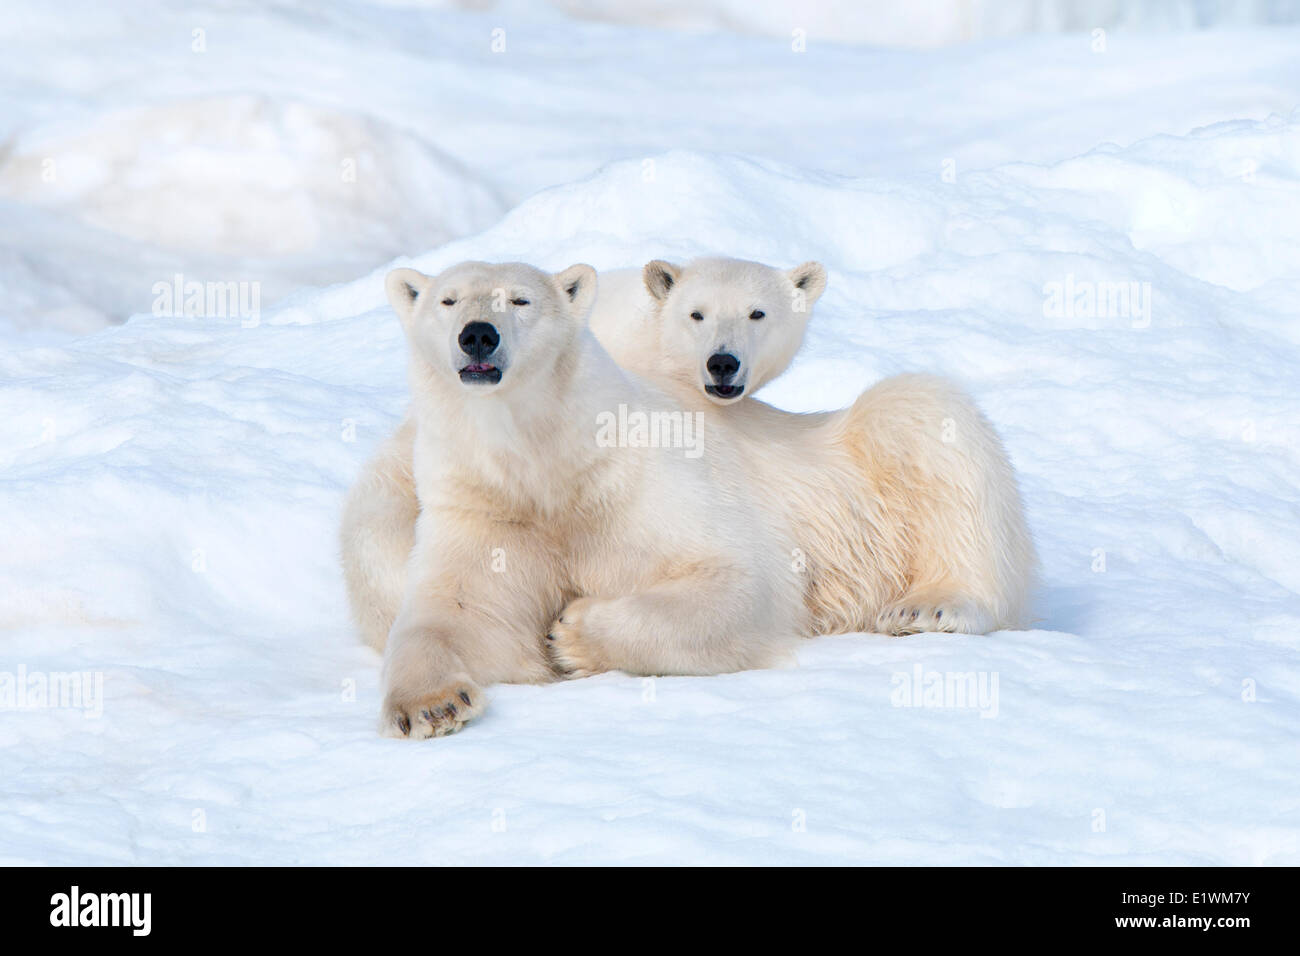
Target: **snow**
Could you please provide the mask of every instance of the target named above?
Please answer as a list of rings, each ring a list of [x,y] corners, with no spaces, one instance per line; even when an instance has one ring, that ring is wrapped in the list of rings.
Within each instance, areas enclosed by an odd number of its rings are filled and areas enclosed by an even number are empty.
[[[1290,114],[1300,76],[1296,28],[1244,31],[1237,4],[1184,4],[1229,28],[1182,34],[1107,32],[1102,53],[1089,32],[1000,39],[925,52],[845,45],[811,35],[801,53],[785,28],[774,37],[662,32],[559,19],[533,4],[503,4],[485,13],[335,0],[304,4],[190,6],[154,0],[132,4],[132,16],[96,0],[24,1],[0,21],[0,41],[11,53],[0,64],[0,283],[21,293],[0,301],[0,332],[43,343],[152,310],[154,283],[180,273],[193,280],[258,280],[266,304],[304,285],[324,285],[487,227],[534,191],[587,176],[611,160],[648,158],[672,148],[760,155],[805,168],[851,175],[932,180],[949,160],[957,175],[1010,162],[1057,162],[1111,141],[1125,146],[1156,132],[1181,135],[1214,122]],[[857,14],[832,1],[797,6],[841,24],[912,24],[909,4],[863,5]],[[1041,28],[1041,11],[989,4],[987,16],[1007,17],[1006,31]],[[952,23],[971,3],[935,0],[929,23]],[[1100,4],[1096,22],[1120,25],[1131,5]],[[762,4],[741,25],[756,32],[780,5]],[[637,7],[615,4],[610,15],[634,17]]]
[[[62,25],[62,69],[37,83],[37,65],[54,47],[53,14],[35,6],[16,21],[27,52],[4,65],[3,83],[41,94],[4,100],[0,274],[6,293],[0,375],[0,705],[8,676],[102,675],[103,697],[82,707],[16,706],[0,711],[0,863],[1300,863],[1295,787],[1300,764],[1300,235],[1300,30],[1232,30],[1111,38],[1107,54],[1092,54],[1087,35],[1025,36],[928,52],[813,46],[802,56],[763,36],[670,34],[543,17],[507,23],[513,59],[493,61],[486,44],[504,14],[327,5],[316,18],[295,7],[222,9],[230,61],[179,73],[158,36],[171,30],[188,51],[192,15],[167,9],[119,24],[93,4]],[[544,687],[493,687],[488,713],[456,736],[417,745],[378,737],[378,658],[351,634],[334,540],[344,490],[404,407],[404,344],[381,287],[395,252],[429,272],[470,257],[611,268],[719,252],[781,264],[820,259],[831,275],[797,364],[763,396],[790,409],[839,407],[886,374],[931,370],[962,380],[1003,434],[1020,475],[1044,568],[1037,630],[976,637],[847,635],[809,641],[796,668],[704,678],[601,677]],[[177,270],[196,280],[265,281],[258,317],[153,315],[154,284]],[[348,206],[301,168],[320,148],[334,164],[346,141],[368,143],[390,181]],[[21,184],[47,150],[85,158],[84,172],[43,193]],[[256,167],[296,185],[299,208],[267,185],[265,218],[236,199],[257,187]],[[970,674],[979,696],[934,707],[930,681]],[[185,215],[151,232],[148,218],[174,200]],[[448,176],[483,188],[442,196]],[[215,208],[230,214],[205,226],[184,221]],[[418,31],[435,27],[446,42],[431,50]],[[153,146],[131,162],[132,137]]]
[[[1129,32],[1155,32],[1223,26],[1298,22],[1300,9],[1293,0],[906,0],[804,0],[796,4],[775,0],[568,0],[549,0],[552,6],[574,15],[599,21],[627,23],[703,32],[728,30],[789,38],[796,29],[817,40],[914,47],[928,47],[1033,32],[1085,32],[1118,29]],[[501,8],[504,4],[481,0],[463,0],[463,4]]]

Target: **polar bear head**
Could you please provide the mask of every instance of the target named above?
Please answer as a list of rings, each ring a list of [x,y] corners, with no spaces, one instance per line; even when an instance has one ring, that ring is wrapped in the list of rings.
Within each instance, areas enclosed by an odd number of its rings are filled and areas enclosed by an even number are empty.
[[[521,263],[464,262],[432,277],[410,268],[394,269],[386,277],[386,293],[404,328],[413,355],[427,367],[430,380],[475,396],[512,390],[554,370],[559,363],[576,351],[586,315],[595,295],[596,273],[592,267],[580,264],[553,275]]]
[[[678,266],[657,259],[644,266],[643,281],[653,301],[661,355],[667,372],[698,387],[716,404],[731,404],[784,372],[800,346],[815,303],[824,290],[827,279],[824,267],[813,261],[785,271],[755,262],[724,258],[703,258]]]

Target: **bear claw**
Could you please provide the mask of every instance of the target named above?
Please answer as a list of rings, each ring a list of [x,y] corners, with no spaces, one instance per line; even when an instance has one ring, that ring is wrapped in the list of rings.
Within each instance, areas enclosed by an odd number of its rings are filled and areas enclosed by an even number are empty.
[[[453,686],[424,696],[425,700],[397,701],[390,698],[385,704],[384,710],[388,720],[380,725],[388,735],[411,739],[423,739],[448,735],[461,729],[465,723],[483,711],[483,698],[468,687]]]

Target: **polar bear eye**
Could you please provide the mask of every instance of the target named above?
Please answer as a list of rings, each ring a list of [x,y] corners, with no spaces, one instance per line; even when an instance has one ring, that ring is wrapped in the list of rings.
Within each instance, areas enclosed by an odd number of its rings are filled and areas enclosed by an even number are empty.
[[[699,311],[695,311],[690,314],[691,318],[695,321],[703,321],[703,315]]]
[[[756,321],[765,318],[765,313],[760,310],[755,310],[749,314],[749,318]]]
[[[510,300],[512,305],[517,307],[521,307],[526,306],[530,304],[529,300],[525,298],[515,298]]]
[[[442,305],[447,306],[452,306],[456,304],[456,300],[453,298],[447,297],[449,298],[444,298],[441,302]]]

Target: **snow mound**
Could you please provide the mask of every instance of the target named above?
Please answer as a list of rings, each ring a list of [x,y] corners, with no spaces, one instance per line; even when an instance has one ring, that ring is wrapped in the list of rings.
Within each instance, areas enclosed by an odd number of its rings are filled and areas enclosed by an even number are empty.
[[[821,258],[832,277],[798,362],[764,397],[794,409],[841,406],[878,378],[909,369],[949,374],[967,384],[1004,436],[1019,471],[1044,565],[1040,630],[978,637],[846,635],[810,641],[797,669],[647,681],[616,674],[548,687],[494,687],[488,714],[455,737],[418,746],[377,737],[378,659],[350,634],[333,540],[345,487],[404,407],[404,346],[377,271],[351,283],[295,294],[251,328],[234,319],[141,317],[67,345],[0,354],[0,495],[2,672],[103,674],[102,717],[70,707],[17,709],[0,717],[6,774],[0,812],[0,861],[53,863],[472,862],[1300,863],[1293,807],[1300,637],[1300,405],[1295,246],[1284,247],[1300,212],[1296,118],[1222,125],[1042,165],[1014,164],[946,181],[840,177],[741,156],[680,152],[612,165],[581,181],[537,194],[490,229],[409,260],[429,272],[466,258],[523,259],[555,269],[586,259],[600,269],[717,251],[782,264]]]
[[[395,248],[439,244],[454,236],[479,230],[501,215],[500,201],[464,167],[410,134],[370,118],[262,96],[244,95],[196,99],[106,113],[88,127],[39,129],[18,139],[0,170],[0,194],[30,198],[58,208],[76,208],[92,225],[136,239],[207,253],[239,248],[254,256],[312,255],[326,238],[339,233],[363,245],[380,242]]]
[[[75,242],[75,226],[111,247],[115,242],[152,250],[142,266],[127,267],[134,282],[87,288],[87,277],[68,276],[73,291],[118,319],[147,307],[152,282],[200,263],[202,281],[263,280],[267,260],[277,264],[265,293],[269,300],[298,286],[366,268],[405,249],[429,247],[481,229],[497,219],[506,208],[493,189],[457,161],[411,133],[371,117],[260,95],[199,97],[99,113],[89,123],[60,121],[24,132],[9,144],[0,171],[0,197],[45,212],[22,243],[22,258],[39,262],[42,230],[50,230],[50,215],[70,225],[50,238],[61,243]],[[57,282],[27,288],[48,289],[47,300],[15,312],[66,325],[55,311],[70,290]]]

